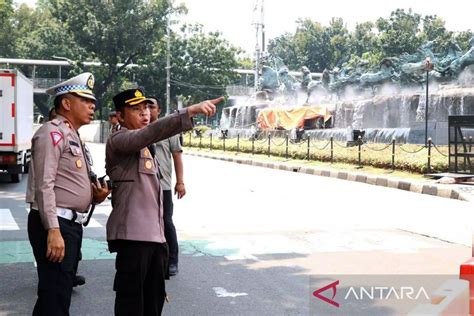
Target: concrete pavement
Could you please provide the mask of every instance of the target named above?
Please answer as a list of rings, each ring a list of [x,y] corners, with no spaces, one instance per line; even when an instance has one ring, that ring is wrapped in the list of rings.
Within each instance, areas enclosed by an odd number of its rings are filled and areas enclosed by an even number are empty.
[[[424,274],[457,276],[460,263],[471,256],[470,244],[473,219],[470,203],[458,200],[441,198],[329,177],[318,177],[300,172],[287,172],[188,156],[184,161],[187,196],[181,200],[175,200],[175,221],[180,239],[180,273],[166,284],[172,302],[166,305],[164,314],[175,315],[274,315],[278,314],[299,315],[314,314],[309,303],[314,289],[310,279],[327,275],[364,274],[367,278],[376,274],[391,275]],[[29,314],[35,295],[35,272],[25,231],[27,211],[24,202],[25,179],[19,184],[0,183],[2,208],[9,209],[4,217],[6,230],[0,232],[1,258],[11,257],[16,260],[0,263],[0,279],[4,281],[0,289],[0,313]],[[112,290],[114,267],[113,257],[106,250],[104,225],[112,208],[107,200],[94,214],[95,224],[85,229],[85,257],[79,268],[88,278],[86,286],[75,290],[71,312],[75,315],[107,315],[112,313],[114,294]],[[94,160],[94,171],[103,176],[104,144],[89,144]],[[375,303],[364,310],[371,315],[395,315],[397,310],[386,308],[382,314]]]
[[[331,177],[346,180],[353,181],[403,190],[417,193],[467,201],[474,201],[474,186],[458,184],[440,184],[428,179],[422,181],[411,179],[369,174],[362,171],[358,172],[354,172],[330,168],[312,167],[294,163],[290,161],[286,162],[272,162],[260,160],[257,158],[239,157],[234,154],[226,154],[206,152],[187,148],[185,153],[188,155],[237,163],[261,167],[302,173],[326,177]]]

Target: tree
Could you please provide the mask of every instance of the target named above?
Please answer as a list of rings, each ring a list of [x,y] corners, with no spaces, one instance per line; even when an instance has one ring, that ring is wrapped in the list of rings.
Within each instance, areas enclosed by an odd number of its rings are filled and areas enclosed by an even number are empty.
[[[208,99],[215,98],[226,94],[226,86],[230,84],[237,78],[233,70],[239,66],[237,58],[241,51],[224,40],[221,33],[217,32],[204,33],[201,25],[184,25],[178,33],[173,33],[171,39],[171,98],[176,102],[178,96],[183,96],[184,106]],[[139,69],[137,75],[138,82],[143,85],[147,93],[157,96],[161,104],[165,104],[166,70],[166,46],[165,38],[157,41],[152,55],[140,61],[148,66]]]
[[[377,28],[380,33],[379,38],[379,48],[383,53],[384,56],[397,56],[406,53],[413,53],[422,44],[423,39],[420,35],[420,26],[421,14],[413,13],[411,9],[407,12],[403,9],[398,9],[393,11],[388,19],[379,18],[376,23]]]
[[[14,11],[13,4],[13,0],[0,0],[0,52],[0,56],[5,57],[13,57],[15,53],[15,31],[13,20]]]
[[[424,41],[435,41],[436,44],[433,51],[443,53],[445,52],[450,41],[453,35],[453,32],[451,32],[446,29],[444,20],[435,15],[433,16],[425,16],[422,21],[423,23],[423,32],[422,37]]]
[[[85,55],[79,56],[85,60],[95,60],[101,62],[103,66],[94,69],[97,83],[94,89],[98,99],[98,107],[102,108],[104,97],[112,85],[124,72],[127,66],[135,62],[140,58],[151,54],[155,43],[163,36],[166,26],[165,19],[169,9],[167,0],[151,0],[147,1],[133,0],[100,1],[88,0],[69,1],[55,0],[49,0],[49,6],[53,17],[59,20],[65,30],[71,34],[71,42],[85,50]]]
[[[330,64],[340,66],[349,59],[351,46],[349,42],[350,40],[349,32],[345,26],[342,18],[332,18],[327,28],[325,28],[325,32],[328,34],[327,37],[330,38],[330,49],[331,55]],[[321,71],[325,69],[319,70]]]
[[[296,45],[295,39],[295,35],[290,33],[286,33],[282,35],[270,40],[268,46],[268,50],[272,55],[279,56],[287,66],[289,69],[296,70],[300,68],[301,66],[299,51]]]
[[[462,50],[463,52],[467,52],[471,47],[469,41],[473,36],[474,38],[474,32],[470,30],[466,30],[468,31],[461,32],[457,34],[456,33],[455,39],[458,44]]]
[[[376,46],[376,36],[373,30],[375,26],[373,22],[365,22],[361,23],[357,23],[354,31],[351,35],[350,44],[351,42],[351,54],[358,56],[362,56],[362,54],[375,50]]]

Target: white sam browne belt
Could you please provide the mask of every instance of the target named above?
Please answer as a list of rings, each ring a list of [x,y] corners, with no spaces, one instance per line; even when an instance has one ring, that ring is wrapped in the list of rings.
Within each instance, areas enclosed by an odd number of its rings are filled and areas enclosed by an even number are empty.
[[[79,213],[75,211],[68,209],[60,207],[56,207],[56,212],[58,217],[64,218],[75,222],[81,225],[87,221],[87,214],[89,213]]]

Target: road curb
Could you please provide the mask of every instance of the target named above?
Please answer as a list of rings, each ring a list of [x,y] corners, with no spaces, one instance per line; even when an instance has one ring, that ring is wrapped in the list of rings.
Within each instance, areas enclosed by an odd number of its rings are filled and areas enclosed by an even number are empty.
[[[398,189],[416,193],[437,196],[445,198],[456,199],[466,201],[474,200],[467,194],[450,185],[431,183],[427,183],[419,181],[412,181],[405,179],[400,179],[391,177],[387,177],[343,170],[315,167],[302,166],[294,163],[288,162],[283,163],[279,162],[267,162],[255,160],[250,158],[225,156],[217,155],[209,153],[203,153],[192,151],[186,151],[187,155],[238,163],[259,167],[302,173],[319,176],[336,178],[344,180],[359,182],[374,185]]]

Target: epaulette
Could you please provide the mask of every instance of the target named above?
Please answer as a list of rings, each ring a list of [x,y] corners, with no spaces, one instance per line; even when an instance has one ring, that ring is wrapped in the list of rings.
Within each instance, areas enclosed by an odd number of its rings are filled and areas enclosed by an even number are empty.
[[[50,121],[52,125],[57,126],[59,126],[62,122],[61,120],[54,118],[56,119],[54,119]]]
[[[68,122],[70,121],[65,120],[61,120],[54,118],[56,119],[51,120],[51,124],[58,127],[61,125],[63,125],[63,126],[68,128],[72,128],[70,123]]]

